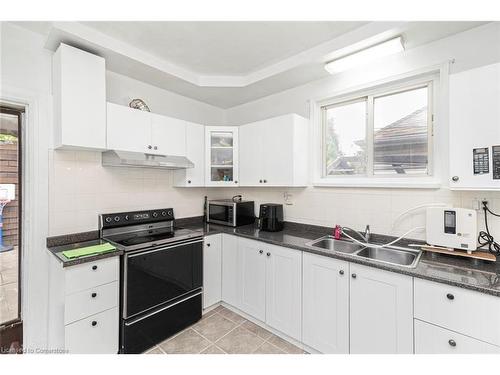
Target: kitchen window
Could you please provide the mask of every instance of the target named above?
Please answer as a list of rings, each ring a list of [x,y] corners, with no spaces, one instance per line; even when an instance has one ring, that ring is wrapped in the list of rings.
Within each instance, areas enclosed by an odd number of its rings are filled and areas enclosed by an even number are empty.
[[[324,102],[319,105],[321,126],[322,156],[321,177],[323,181],[334,182],[356,177],[371,181],[390,178],[427,177],[432,176],[432,152],[433,118],[432,111],[433,81],[429,80],[389,86],[380,89],[367,91],[358,95]]]

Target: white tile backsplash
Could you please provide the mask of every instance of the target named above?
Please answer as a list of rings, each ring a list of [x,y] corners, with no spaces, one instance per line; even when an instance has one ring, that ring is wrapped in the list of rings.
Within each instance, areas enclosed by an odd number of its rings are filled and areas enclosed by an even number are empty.
[[[204,194],[211,199],[228,198],[241,193],[245,199],[256,201],[256,214],[261,203],[284,203],[284,191],[293,194],[293,205],[284,205],[285,220],[318,225],[331,226],[337,224],[363,230],[368,223],[374,233],[400,235],[412,228],[425,225],[425,208],[404,216],[395,221],[402,212],[419,205],[430,203],[444,203],[460,207],[471,208],[473,199],[488,198],[492,209],[500,213],[500,192],[461,192],[444,189],[432,190],[414,189],[348,188],[228,188],[173,188],[173,171],[130,168],[106,168],[101,166],[101,156],[100,152],[74,151],[50,151],[50,235],[56,235],[97,229],[97,217],[99,213],[147,209],[162,207],[173,207],[177,218],[202,215]],[[500,239],[500,218],[489,216],[490,232]],[[482,211],[478,213],[480,230],[485,227]],[[425,238],[423,231],[411,233],[413,238]]]

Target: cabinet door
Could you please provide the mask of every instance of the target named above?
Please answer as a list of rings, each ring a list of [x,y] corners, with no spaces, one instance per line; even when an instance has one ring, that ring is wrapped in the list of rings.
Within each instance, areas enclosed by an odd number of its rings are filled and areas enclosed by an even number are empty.
[[[268,245],[266,255],[267,260],[266,271],[266,323],[270,326],[297,340],[301,341],[302,323],[302,302],[301,298],[302,294],[302,252],[297,250],[272,245]]]
[[[487,343],[434,325],[415,319],[415,354],[487,354],[500,353],[500,347],[493,345]]]
[[[355,264],[350,264],[350,354],[408,354],[413,353],[413,291],[412,278],[404,275]]]
[[[205,180],[207,186],[238,186],[238,175],[239,171],[238,164],[238,127],[206,127],[205,140],[206,144],[205,148],[206,152],[205,160],[206,164]]]
[[[142,111],[124,106],[107,102],[107,148],[111,150],[115,150],[139,152],[149,152],[148,146],[151,146],[151,113]]]
[[[261,134],[263,147],[263,176],[266,186],[293,186],[294,157],[293,153],[294,137],[294,124],[292,115],[282,116],[265,121]]]
[[[239,168],[240,172],[239,183],[240,186],[263,186],[264,182],[263,149],[263,130],[262,122],[259,123],[244,125],[239,128],[239,136],[240,140],[239,149]]]
[[[232,235],[222,234],[222,300],[227,303],[235,307],[240,308],[241,303],[240,284],[240,253],[238,247],[238,238]]]
[[[449,141],[450,153],[450,188],[464,189],[469,188],[475,189],[482,188],[500,188],[500,179],[493,179],[492,146],[500,145],[500,108],[498,104],[500,100],[500,63],[490,65],[450,75],[449,89],[450,105],[449,111],[450,137]],[[489,157],[488,165],[490,173],[480,174],[474,174],[473,148],[488,149]]]
[[[186,155],[186,123],[185,121],[156,114],[151,114],[151,140],[152,150],[150,153],[163,155],[184,156]]]
[[[349,263],[335,259],[308,253],[303,253],[303,320],[302,337],[305,344],[323,353],[336,354],[349,354]]]
[[[105,60],[101,57],[62,43],[57,50],[53,58],[53,88],[55,148],[80,149],[95,149],[102,150],[106,149],[106,91]]]
[[[211,306],[221,301],[222,273],[222,234],[218,234],[205,237],[203,253],[203,307],[206,308]]]
[[[241,282],[240,286],[241,296],[241,304],[240,308],[246,313],[262,321],[266,321],[266,249],[263,243],[242,238],[238,238],[238,248],[240,256],[240,274]]]

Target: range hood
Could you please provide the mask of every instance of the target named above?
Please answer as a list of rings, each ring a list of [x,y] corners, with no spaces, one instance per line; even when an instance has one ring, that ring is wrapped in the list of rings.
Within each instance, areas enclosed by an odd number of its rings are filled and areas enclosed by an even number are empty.
[[[194,164],[190,160],[183,156],[163,155],[156,155],[136,152],[109,150],[102,153],[102,166],[121,167],[152,168],[159,169],[180,169],[193,168]]]

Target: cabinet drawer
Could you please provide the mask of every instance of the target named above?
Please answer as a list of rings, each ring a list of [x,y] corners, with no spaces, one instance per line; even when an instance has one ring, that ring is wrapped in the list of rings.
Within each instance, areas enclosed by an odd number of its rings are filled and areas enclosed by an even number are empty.
[[[117,281],[89,289],[66,296],[65,303],[65,324],[69,324],[75,321],[118,306],[118,300],[119,286]]]
[[[500,298],[461,288],[419,279],[415,279],[414,290],[414,316],[419,319],[492,344],[500,346],[500,319],[486,319],[478,317],[478,314],[486,314],[486,316],[496,317],[500,316]]]
[[[87,263],[71,267],[65,270],[65,294],[67,295],[101,285],[116,281],[119,279],[119,257],[114,257]]]
[[[500,353],[500,347],[493,345],[484,342],[434,325],[415,319],[415,354],[487,354]]]
[[[65,347],[70,353],[85,354],[116,354],[118,351],[118,337],[119,327],[118,308],[113,308],[65,326]]]

